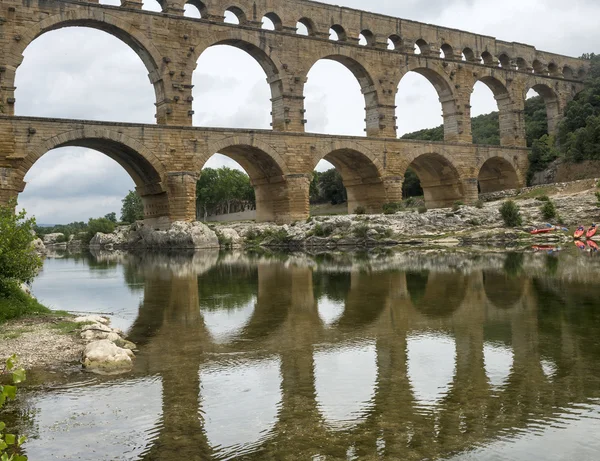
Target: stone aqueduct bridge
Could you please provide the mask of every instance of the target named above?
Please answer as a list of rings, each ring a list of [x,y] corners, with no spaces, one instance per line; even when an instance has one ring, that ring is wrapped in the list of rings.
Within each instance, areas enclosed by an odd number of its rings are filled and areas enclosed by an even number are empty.
[[[38,158],[50,150],[64,146],[81,146],[95,149],[118,161],[131,175],[143,200],[147,219],[193,220],[195,216],[195,183],[205,162],[217,151],[238,161],[249,173],[257,195],[258,219],[286,222],[307,218],[309,182],[314,168],[320,159],[327,159],[341,172],[349,197],[349,210],[361,205],[371,212],[380,211],[383,203],[401,200],[403,176],[410,165],[420,176],[428,207],[446,206],[457,200],[474,202],[479,190],[486,192],[522,186],[528,162],[524,126],[524,105],[527,92],[533,88],[545,99],[550,133],[554,131],[568,101],[580,90],[587,70],[585,61],[540,51],[530,46],[456,30],[303,0],[189,0],[201,11],[202,19],[183,17],[184,0],[161,0],[162,14],[141,10],[142,1],[123,0],[120,7],[100,5],[94,1],[46,0],[3,0],[0,6],[0,136],[0,203],[6,203],[24,189],[24,176]],[[28,44],[46,32],[70,26],[82,26],[107,31],[131,47],[143,61],[155,90],[157,126],[15,117],[15,76]],[[192,73],[201,54],[212,45],[233,45],[251,54],[264,69],[272,94],[272,131],[192,128]],[[320,59],[331,59],[345,65],[356,76],[365,99],[365,137],[322,136],[305,133],[304,87],[310,69]],[[427,77],[439,94],[444,121],[445,143],[403,141],[396,138],[395,97],[400,80],[410,71]],[[501,147],[472,146],[470,96],[477,81],[485,83],[494,93],[500,112]],[[240,24],[224,24],[224,11],[234,12]],[[263,16],[273,21],[275,31],[260,29]],[[308,36],[297,34],[297,23],[306,25]],[[336,30],[338,41],[329,40],[329,29]],[[362,34],[367,43],[361,46],[357,38]]]

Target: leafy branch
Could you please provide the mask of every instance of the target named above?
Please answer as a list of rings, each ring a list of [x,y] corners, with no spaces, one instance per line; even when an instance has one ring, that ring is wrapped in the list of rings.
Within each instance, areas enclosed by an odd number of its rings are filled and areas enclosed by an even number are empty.
[[[16,357],[16,356],[9,357],[6,362],[0,369],[0,376],[10,374],[11,385],[0,385],[0,410],[8,400],[15,400],[17,392],[17,385],[25,381],[26,377],[26,373],[24,369],[18,367]],[[14,434],[5,433],[6,425],[4,422],[0,421],[0,461],[27,461],[27,457],[19,454],[21,445],[27,440],[23,435],[18,437]]]

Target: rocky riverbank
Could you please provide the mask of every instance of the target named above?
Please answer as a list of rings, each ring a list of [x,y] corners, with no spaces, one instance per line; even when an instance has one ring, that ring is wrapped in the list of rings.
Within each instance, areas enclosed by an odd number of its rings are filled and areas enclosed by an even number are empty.
[[[3,323],[0,335],[0,363],[17,352],[20,365],[27,369],[40,369],[59,370],[76,369],[82,367],[87,371],[99,374],[117,374],[131,370],[135,356],[136,345],[128,341],[121,330],[110,327],[110,322],[108,318],[95,315],[80,317],[61,315],[45,315],[20,319]]]

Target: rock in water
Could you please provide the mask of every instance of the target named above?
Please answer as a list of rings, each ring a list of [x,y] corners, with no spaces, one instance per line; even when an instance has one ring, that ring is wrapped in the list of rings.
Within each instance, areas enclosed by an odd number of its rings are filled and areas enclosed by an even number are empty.
[[[51,233],[43,236],[43,241],[44,245],[50,245],[58,243],[58,240],[62,240],[65,241],[65,237],[63,233]]]
[[[109,340],[105,339],[92,342],[87,345],[84,351],[82,360],[84,367],[90,371],[101,374],[116,374],[126,372],[132,369],[134,355],[131,350],[119,347]]]

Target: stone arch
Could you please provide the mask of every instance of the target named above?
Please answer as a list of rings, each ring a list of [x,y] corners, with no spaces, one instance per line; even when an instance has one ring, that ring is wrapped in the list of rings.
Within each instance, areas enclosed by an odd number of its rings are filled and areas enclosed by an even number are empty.
[[[511,67],[511,60],[508,54],[506,53],[501,53],[498,57],[499,64],[502,68],[506,69],[510,69]]]
[[[394,50],[397,51],[402,51],[403,43],[403,41],[400,35],[396,34],[393,34],[388,37],[388,49]]]
[[[315,24],[313,20],[304,16],[297,21],[298,23],[303,25],[306,27],[308,36],[316,36],[317,34],[317,29]]]
[[[477,61],[477,59],[475,53],[472,48],[468,47],[464,48],[462,53],[464,56],[465,60],[469,62],[473,62]]]
[[[195,163],[196,171],[200,172],[205,163],[215,154],[219,153],[228,157],[239,163],[249,176],[256,195],[256,221],[275,221],[288,222],[289,215],[293,206],[298,204],[292,204],[288,184],[289,169],[282,157],[278,154],[274,148],[261,141],[254,139],[252,135],[241,135],[231,137],[209,144],[205,155],[201,156]],[[304,198],[294,197],[295,200],[300,201]],[[304,199],[308,204],[308,196]]]
[[[450,142],[455,141],[458,134],[458,130],[455,124],[455,116],[457,112],[456,99],[454,90],[455,86],[444,73],[435,69],[428,67],[424,67],[419,63],[413,61],[404,68],[401,74],[400,79],[396,87],[398,87],[406,75],[410,72],[415,72],[426,78],[434,87],[438,95],[442,110],[444,127],[444,136],[445,140]],[[401,110],[399,107],[397,110]]]
[[[342,26],[338,24],[335,24],[330,27],[331,31],[332,30],[336,33],[337,37],[337,41],[345,41],[348,39],[347,34],[345,30]]]
[[[20,41],[14,41],[10,51],[7,55],[8,62],[17,70],[24,58],[23,54],[26,48],[36,39],[45,33],[67,27],[87,27],[103,31],[119,39],[131,48],[140,58],[148,70],[150,80],[154,87],[157,105],[165,99],[165,86],[162,75],[164,70],[161,53],[155,47],[144,35],[127,23],[105,12],[100,20],[93,10],[87,9],[77,9],[49,17],[29,28],[21,37]],[[162,121],[161,117],[157,117],[160,124]],[[9,61],[12,56],[14,61]]]
[[[452,46],[447,43],[443,43],[440,49],[441,50],[441,54],[444,59],[454,59],[454,50]]]
[[[529,66],[527,62],[524,58],[520,57],[519,56],[516,60],[517,70],[524,72],[528,72],[529,68]]]
[[[367,29],[360,31],[360,36],[364,37],[365,41],[366,41],[365,46],[374,46],[376,43],[376,39],[375,34],[371,31]]]
[[[368,213],[377,213],[381,212],[383,204],[388,201],[387,193],[383,179],[385,170],[381,162],[374,153],[354,142],[336,142],[331,145],[328,145],[313,157],[313,170],[322,159],[328,161],[337,169],[341,176],[348,195],[348,212],[353,213],[357,207],[363,207]]]
[[[560,100],[556,91],[545,82],[536,81],[542,79],[537,79],[532,77],[525,90],[523,97],[525,99],[528,92],[532,89],[541,96],[545,103],[548,123],[548,133],[552,134],[556,133],[557,129],[562,117],[561,114]]]
[[[514,115],[512,111],[513,105],[513,100],[505,82],[495,72],[491,71],[486,75],[480,77],[477,81],[484,83],[492,92],[497,104],[499,115],[499,122],[500,144],[504,146],[515,144],[515,129],[514,125],[515,119]]]
[[[488,51],[484,51],[481,55],[481,60],[483,64],[489,66],[493,66],[494,64],[494,59],[493,55],[489,52]]]
[[[424,194],[425,204],[427,208],[440,208],[452,206],[457,201],[464,200],[465,194],[461,176],[451,160],[438,153],[424,153],[418,154],[411,158],[404,169],[404,175],[409,168],[413,170],[419,178]]]
[[[279,31],[283,30],[283,23],[280,17],[276,13],[272,12],[267,12],[264,16],[272,22],[274,26],[274,30]]]
[[[552,76],[558,76],[560,72],[559,73],[559,68],[557,64],[553,62],[550,62],[548,65],[548,71],[551,77]]]
[[[225,9],[225,12],[230,12],[234,14],[238,21],[238,25],[243,25],[247,23],[248,21],[247,16],[243,9],[240,7],[236,5],[232,5]]]
[[[563,68],[563,77],[566,79],[573,79],[575,74],[574,73],[573,69],[570,66],[566,65]]]
[[[536,59],[535,59],[532,64],[533,69],[533,73],[537,74],[541,74],[543,75],[547,74],[546,66],[540,60]]]
[[[506,190],[519,189],[522,185],[522,181],[517,170],[512,162],[503,156],[493,156],[484,161],[478,172],[478,180],[481,193],[488,193]]]
[[[415,48],[414,50],[415,54],[420,54],[424,56],[425,56],[429,55],[430,51],[430,45],[422,38],[419,39],[415,41]]]
[[[368,135],[379,134],[379,94],[377,85],[364,65],[358,61],[353,57],[347,55],[352,52],[344,49],[338,49],[339,54],[324,54],[315,58],[309,65],[307,70],[303,73],[304,81],[306,81],[311,69],[321,60],[328,60],[337,62],[341,64],[351,72],[357,80],[365,99],[365,105],[367,125],[366,130]],[[304,87],[302,93],[304,97]]]
[[[50,151],[62,147],[82,147],[92,149],[102,153],[115,161],[124,168],[136,184],[136,188],[144,203],[145,219],[164,217],[169,216],[169,203],[166,186],[163,181],[167,178],[167,172],[163,164],[151,151],[138,141],[121,133],[93,127],[85,127],[81,129],[62,133],[45,140],[29,150],[22,163],[23,167],[19,169],[22,173],[21,181],[37,160]]]
[[[201,18],[206,18],[208,14],[208,10],[206,5],[200,0],[189,0],[185,2],[195,7],[197,7],[196,8],[200,14]]]

